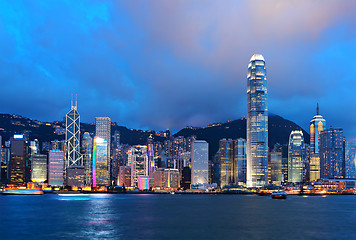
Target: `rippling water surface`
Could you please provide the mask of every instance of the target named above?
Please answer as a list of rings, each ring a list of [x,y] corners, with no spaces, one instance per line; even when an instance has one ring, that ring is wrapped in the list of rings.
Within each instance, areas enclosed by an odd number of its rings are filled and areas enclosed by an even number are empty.
[[[41,196],[0,196],[0,239],[246,239],[250,240],[261,239],[356,239],[356,196],[341,196],[311,197],[289,196],[287,200],[274,200],[267,196],[243,195],[130,195],[126,194],[110,195],[101,195],[97,194],[86,197],[61,197],[54,194],[48,194]]]

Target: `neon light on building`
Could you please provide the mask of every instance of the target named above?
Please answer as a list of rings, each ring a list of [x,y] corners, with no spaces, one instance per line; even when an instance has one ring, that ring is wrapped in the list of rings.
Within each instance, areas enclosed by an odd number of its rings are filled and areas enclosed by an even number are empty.
[[[96,187],[96,156],[97,142],[97,138],[95,135],[94,140],[93,148],[92,167],[92,179],[93,187]]]

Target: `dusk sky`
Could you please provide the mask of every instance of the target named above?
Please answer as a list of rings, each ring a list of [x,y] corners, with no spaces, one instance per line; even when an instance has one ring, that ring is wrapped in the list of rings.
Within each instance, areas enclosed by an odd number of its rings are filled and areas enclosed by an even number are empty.
[[[356,0],[347,0],[245,1],[228,0],[222,1],[153,1],[8,1],[0,0],[0,112],[17,114],[45,121],[61,120],[70,109],[71,94],[78,94],[78,108],[82,122],[94,122],[96,116],[108,116],[115,122],[129,128],[164,130],[168,128],[175,131],[188,125],[199,126],[236,119],[246,115],[247,64],[254,53],[261,53],[266,61],[269,111],[299,124],[309,132],[309,122],[315,114],[317,101],[328,126],[343,128],[346,138],[356,138]]]

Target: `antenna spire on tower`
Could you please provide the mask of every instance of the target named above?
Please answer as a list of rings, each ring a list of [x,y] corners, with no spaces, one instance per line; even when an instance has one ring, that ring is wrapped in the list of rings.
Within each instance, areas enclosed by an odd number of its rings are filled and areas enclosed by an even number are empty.
[[[317,115],[319,115],[319,106],[317,102]]]

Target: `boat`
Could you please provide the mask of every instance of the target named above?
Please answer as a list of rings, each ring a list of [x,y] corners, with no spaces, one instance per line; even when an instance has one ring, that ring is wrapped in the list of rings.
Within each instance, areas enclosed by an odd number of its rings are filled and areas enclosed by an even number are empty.
[[[284,191],[276,191],[272,193],[271,196],[273,199],[286,199],[288,194]]]
[[[89,195],[88,193],[74,192],[61,192],[56,194],[59,196],[64,197],[88,197]]]
[[[39,189],[35,189],[17,188],[5,188],[4,190],[0,192],[1,194],[6,195],[43,195],[43,191]]]

